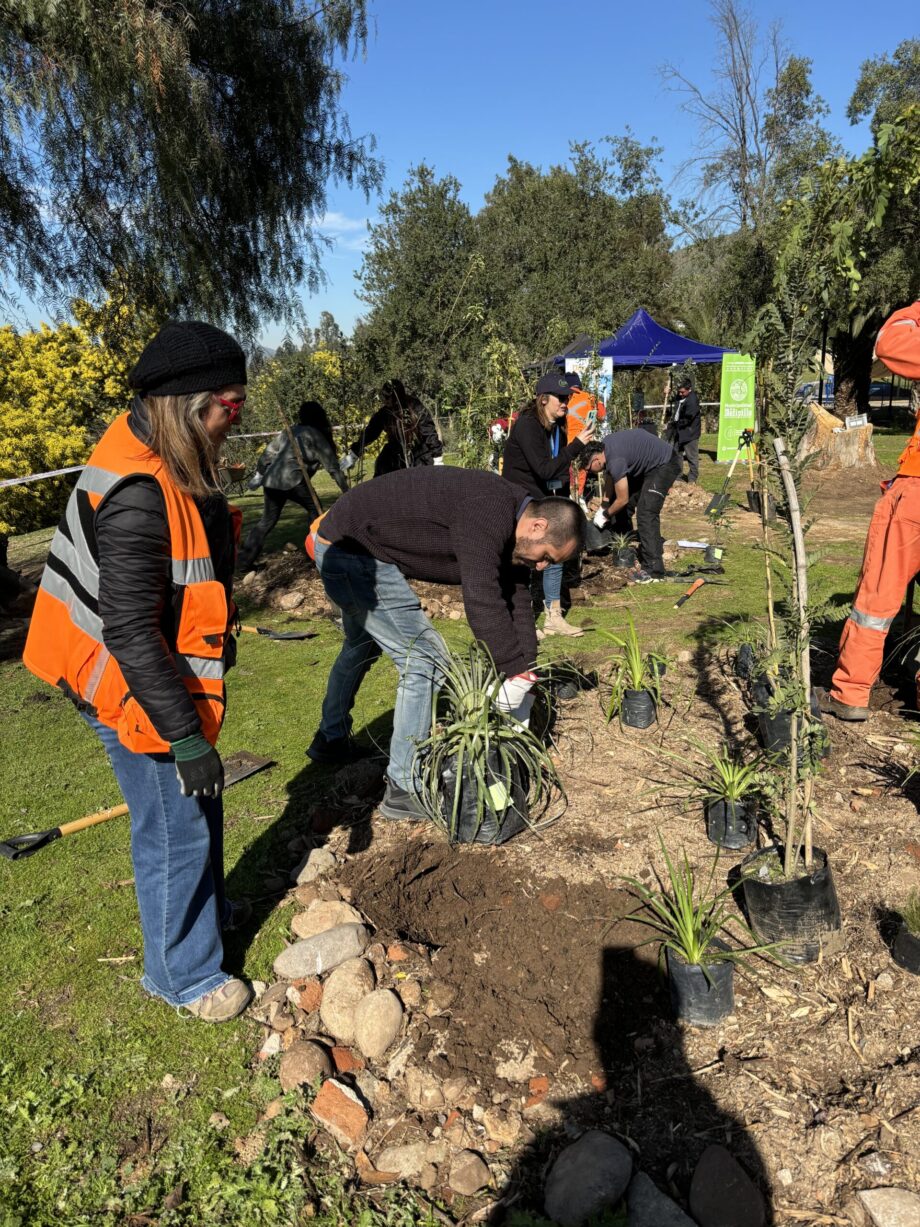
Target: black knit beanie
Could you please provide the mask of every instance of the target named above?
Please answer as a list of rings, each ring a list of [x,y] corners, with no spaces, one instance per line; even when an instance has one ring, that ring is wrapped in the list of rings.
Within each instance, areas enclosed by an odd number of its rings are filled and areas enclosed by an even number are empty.
[[[233,384],[247,384],[245,354],[236,340],[220,329],[201,321],[176,321],[165,324],[145,348],[129,376],[129,385],[143,396],[183,395],[217,390]]]

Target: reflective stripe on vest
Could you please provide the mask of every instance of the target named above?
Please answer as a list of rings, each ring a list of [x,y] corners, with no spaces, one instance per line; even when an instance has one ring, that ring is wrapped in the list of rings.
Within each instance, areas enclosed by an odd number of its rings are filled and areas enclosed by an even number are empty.
[[[177,673],[195,705],[205,737],[215,743],[224,714],[224,642],[234,609],[215,573],[203,521],[193,498],[176,488],[158,457],[132,434],[125,414],[114,421],[98,444],[71,495],[53,540],[36,601],[23,660],[29,669],[93,711],[102,723],[116,730],[123,745],[138,753],[162,752],[170,749],[132,695],[119,665],[103,645],[103,628],[98,606],[99,572],[96,556],[94,517],[107,496],[126,478],[138,475],[153,477],[160,487],[170,535],[170,579],[181,595],[173,658]]]
[[[854,607],[849,616],[852,621],[857,625],[864,628],[879,631],[887,631],[890,627],[894,619],[894,615],[890,617],[882,617],[868,614],[858,610]]]

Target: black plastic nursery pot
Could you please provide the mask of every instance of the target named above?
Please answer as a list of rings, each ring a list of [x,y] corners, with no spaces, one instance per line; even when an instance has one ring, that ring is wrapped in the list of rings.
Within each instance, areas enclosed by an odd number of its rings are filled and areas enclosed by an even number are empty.
[[[636,549],[631,546],[616,549],[616,566],[620,568],[629,568],[633,567],[637,564],[638,558]]]
[[[747,680],[753,676],[755,665],[755,655],[753,645],[745,643],[740,645],[735,658],[735,673],[737,677]]]
[[[445,827],[453,843],[469,843],[501,845],[528,828],[529,822],[528,790],[523,772],[517,764],[512,764],[509,778],[499,764],[497,754],[492,753],[489,758],[486,778],[492,794],[493,806],[489,805],[484,797],[481,812],[478,802],[479,786],[468,765],[464,763],[455,820],[452,818],[457,777],[455,759],[443,769],[441,780],[441,810]]]
[[[895,962],[901,967],[915,975],[920,975],[920,937],[912,933],[905,922],[902,922],[892,946],[892,956]]]
[[[697,1027],[711,1027],[717,1025],[734,1011],[733,975],[735,965],[730,961],[715,961],[704,965],[687,963],[670,949],[665,950],[671,1004],[677,1019]]]
[[[767,754],[777,755],[787,753],[791,744],[791,721],[792,713],[788,711],[779,711],[771,714],[768,710],[758,710],[756,714],[762,743]],[[755,707],[763,709],[767,708],[771,694],[769,683],[761,679],[756,679],[752,688]],[[817,697],[812,690],[811,697],[811,711],[816,720],[823,726],[823,721]],[[821,758],[826,757],[830,749],[830,742],[825,730],[818,747]],[[799,753],[801,763],[801,749]]]
[[[619,711],[621,723],[631,728],[644,729],[650,727],[655,721],[657,714],[655,702],[653,694],[647,690],[634,690],[628,689],[624,691]]]
[[[748,509],[760,516],[762,504],[760,491],[749,489],[747,492]],[[776,521],[777,509],[775,500],[772,495],[767,494],[767,507],[766,518],[768,522]]]
[[[744,800],[730,801],[720,799],[709,801],[705,804],[705,812],[707,827],[707,835],[710,841],[720,847],[739,851],[753,843],[756,835],[756,819],[753,806]]]
[[[830,865],[825,850],[814,847],[812,871],[790,880],[781,876],[782,848],[771,847],[752,853],[741,863],[741,875],[745,905],[751,927],[762,941],[784,943],[778,953],[791,962],[802,964],[818,961],[822,948],[833,950],[839,945],[841,926],[840,908]]]
[[[724,548],[716,545],[708,545],[704,552],[704,562],[708,564],[720,563],[724,555]]]

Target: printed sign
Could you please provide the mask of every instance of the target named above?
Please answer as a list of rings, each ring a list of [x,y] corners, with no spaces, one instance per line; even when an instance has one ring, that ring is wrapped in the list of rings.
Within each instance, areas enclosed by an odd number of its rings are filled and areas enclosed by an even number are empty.
[[[743,430],[756,430],[755,385],[755,359],[747,355],[726,354],[722,361],[722,370],[719,425],[717,449],[717,463],[730,463],[737,453],[739,437]]]
[[[584,389],[599,399],[605,405],[609,403],[612,389],[613,373],[613,361],[610,357],[604,358],[588,357],[575,359],[567,358],[565,362],[566,373],[577,373],[581,375]]]

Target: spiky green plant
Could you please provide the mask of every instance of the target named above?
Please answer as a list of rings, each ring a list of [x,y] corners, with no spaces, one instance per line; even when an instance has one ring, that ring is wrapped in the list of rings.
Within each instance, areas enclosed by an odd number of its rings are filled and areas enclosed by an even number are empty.
[[[920,889],[914,888],[910,892],[901,910],[902,917],[910,933],[920,938]]]
[[[719,800],[735,803],[756,794],[761,786],[761,774],[764,767],[763,756],[759,754],[749,762],[744,762],[737,751],[724,742],[716,750],[696,738],[688,737],[687,741],[703,759],[702,763],[695,762],[686,755],[664,750],[658,751],[681,765],[683,779],[674,786],[705,803]]]
[[[477,640],[462,652],[449,652],[440,692],[432,713],[432,735],[417,746],[415,762],[420,782],[419,796],[430,819],[454,841],[458,837],[461,805],[465,789],[471,781],[476,794],[476,831],[490,816],[501,828],[517,782],[528,792],[528,825],[535,826],[556,795],[564,802],[565,796],[556,768],[544,744],[510,714],[499,709],[495,702],[503,681],[487,648]],[[444,779],[454,776],[451,796],[444,798]]]
[[[659,835],[659,841],[667,868],[666,881],[657,875],[658,889],[651,889],[635,878],[626,877],[622,879],[647,910],[633,914],[631,918],[651,928],[656,934],[650,941],[661,940],[662,952],[667,949],[689,964],[704,966],[717,962],[742,962],[755,955],[776,955],[777,943],[759,943],[747,925],[731,909],[732,887],[713,893],[713,885],[719,858],[717,853],[711,860],[705,881],[701,884],[683,848],[681,862],[675,865]],[[721,943],[725,936],[737,941],[739,936],[748,945],[728,947]]]
[[[610,696],[604,708],[607,724],[619,710],[626,690],[647,690],[652,694],[657,708],[660,703],[660,672],[667,662],[663,655],[653,652],[643,652],[631,613],[627,615],[627,628],[622,636],[602,629],[598,633],[621,649],[610,659],[609,672]]]

